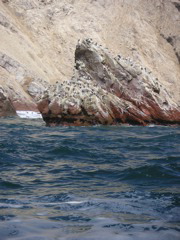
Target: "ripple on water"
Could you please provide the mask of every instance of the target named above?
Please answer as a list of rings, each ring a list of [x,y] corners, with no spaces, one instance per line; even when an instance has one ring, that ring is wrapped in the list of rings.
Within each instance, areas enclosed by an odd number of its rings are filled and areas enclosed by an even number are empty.
[[[179,201],[179,169],[180,150],[178,145],[180,138],[180,128],[176,128],[158,126],[150,127],[119,127],[115,126],[111,127],[100,126],[90,127],[66,127],[46,128],[41,120],[21,120],[14,118],[9,119],[2,119],[0,127],[1,136],[0,143],[0,239],[27,240],[74,239],[89,239],[148,240],[174,240],[179,239],[180,206]]]

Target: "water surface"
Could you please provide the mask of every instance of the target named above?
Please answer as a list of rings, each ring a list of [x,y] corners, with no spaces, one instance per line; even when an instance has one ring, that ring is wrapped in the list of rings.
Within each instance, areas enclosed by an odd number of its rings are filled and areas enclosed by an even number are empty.
[[[42,120],[26,120],[15,118],[2,118],[0,124],[0,240],[14,239],[19,240],[89,240],[94,239],[101,240],[142,240],[176,240],[180,239],[179,175],[180,141],[180,127],[153,126],[147,127],[132,126],[106,127],[102,126],[88,127],[59,127],[49,128],[45,126]]]

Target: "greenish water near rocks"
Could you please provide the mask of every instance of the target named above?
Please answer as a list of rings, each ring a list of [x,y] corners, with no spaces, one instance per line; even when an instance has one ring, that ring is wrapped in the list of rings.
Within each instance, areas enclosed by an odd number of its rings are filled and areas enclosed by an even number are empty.
[[[10,239],[23,240],[49,240],[56,239],[71,240],[98,239],[139,240],[143,239],[150,240],[175,240],[180,238],[180,228],[179,185],[180,169],[179,165],[180,155],[180,127],[152,126],[148,127],[132,126],[107,127],[102,126],[86,127],[59,127],[47,128],[41,120],[24,120],[16,118],[2,118],[0,124],[0,240]]]

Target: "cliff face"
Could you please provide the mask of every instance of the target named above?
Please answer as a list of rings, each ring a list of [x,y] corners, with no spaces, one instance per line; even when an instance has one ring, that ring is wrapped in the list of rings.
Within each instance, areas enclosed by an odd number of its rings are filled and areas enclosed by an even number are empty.
[[[105,1],[107,0],[64,0],[60,1],[56,0],[45,0],[41,1],[35,0],[2,0],[0,3],[0,29],[1,33],[0,56],[0,83],[1,87],[16,110],[23,109],[37,110],[37,105],[35,97],[41,94],[49,84],[53,84],[58,81],[60,85],[64,81],[69,81],[73,75],[74,63],[74,55],[78,39],[92,38],[101,45],[107,47],[113,51],[113,56],[117,56],[119,53],[126,58],[130,57],[132,61],[150,70],[158,80],[158,84],[164,86],[177,105],[180,104],[180,86],[179,82],[180,76],[179,60],[180,52],[180,32],[179,25],[180,17],[179,10],[180,2],[177,0],[113,0]]]

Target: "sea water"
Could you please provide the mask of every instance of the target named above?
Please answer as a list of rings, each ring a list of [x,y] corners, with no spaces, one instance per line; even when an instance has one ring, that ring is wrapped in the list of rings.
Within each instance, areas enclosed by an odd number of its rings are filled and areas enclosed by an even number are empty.
[[[180,240],[179,176],[180,142],[180,127],[152,126],[147,127],[135,126],[105,126],[83,127],[46,127],[42,120],[35,119],[1,118],[0,123],[0,240],[12,240],[90,240],[94,239],[101,240]]]

